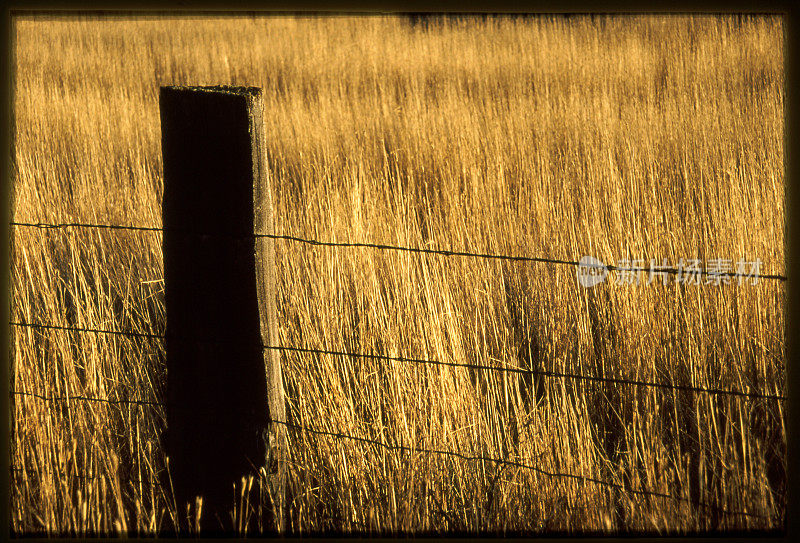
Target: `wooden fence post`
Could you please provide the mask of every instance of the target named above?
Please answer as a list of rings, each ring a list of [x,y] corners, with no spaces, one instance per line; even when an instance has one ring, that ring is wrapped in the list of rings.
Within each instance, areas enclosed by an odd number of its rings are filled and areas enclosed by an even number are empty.
[[[220,519],[227,530],[232,529],[229,514],[234,504],[233,484],[240,486],[241,478],[265,466],[276,509],[268,508],[268,527],[282,529],[286,442],[286,426],[271,421],[286,421],[279,352],[261,347],[278,344],[276,313],[274,240],[253,235],[274,233],[263,136],[261,90],[253,87],[161,87],[160,98],[164,182],[163,205],[163,253],[167,320],[166,339],[167,383],[167,432],[164,440],[179,514],[182,518],[198,494],[203,497],[201,528],[206,532],[221,529]]]

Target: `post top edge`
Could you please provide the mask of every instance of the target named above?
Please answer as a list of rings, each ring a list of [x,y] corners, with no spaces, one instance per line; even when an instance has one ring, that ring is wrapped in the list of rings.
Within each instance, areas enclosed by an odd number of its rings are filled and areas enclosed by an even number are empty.
[[[243,96],[259,96],[261,93],[261,87],[243,86],[216,85],[212,86],[160,86],[161,90],[179,91],[186,92],[206,93],[225,94]]]

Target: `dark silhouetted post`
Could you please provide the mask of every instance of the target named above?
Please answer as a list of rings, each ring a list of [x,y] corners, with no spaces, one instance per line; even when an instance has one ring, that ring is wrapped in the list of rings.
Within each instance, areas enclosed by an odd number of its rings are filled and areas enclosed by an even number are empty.
[[[167,382],[167,433],[165,441],[179,515],[185,516],[187,503],[195,504],[195,496],[203,496],[201,525],[204,532],[231,528],[229,512],[234,508],[234,482],[239,488],[242,477],[265,467],[272,494],[277,498],[273,528],[281,526],[285,461],[285,426],[270,421],[286,419],[278,350],[264,350],[261,345],[277,345],[274,240],[253,235],[274,233],[263,136],[261,90],[248,87],[162,87],[160,97],[164,183],[163,206],[163,251],[167,319],[166,342]]]

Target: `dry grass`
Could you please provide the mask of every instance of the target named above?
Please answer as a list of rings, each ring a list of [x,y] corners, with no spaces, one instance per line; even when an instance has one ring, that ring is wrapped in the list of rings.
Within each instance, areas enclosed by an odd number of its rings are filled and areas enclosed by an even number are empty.
[[[766,273],[783,273],[783,26],[778,18],[663,17],[488,19],[413,26],[402,18],[275,18],[95,20],[16,20],[14,220],[36,222],[78,221],[159,226],[162,177],[157,92],[165,84],[244,84],[262,87],[277,232],[317,239],[367,241],[571,259],[590,253],[610,263],[622,258],[761,259]],[[393,443],[518,460],[551,471],[583,475],[686,498],[680,501],[626,494],[604,486],[441,455],[389,451],[363,443],[291,431],[289,531],[685,531],[775,529],[784,526],[785,438],[783,403],[554,379],[539,381],[513,374],[286,352],[281,360],[293,422]],[[573,267],[306,246],[278,241],[280,334],[283,344],[437,359],[442,361],[518,366],[771,393],[785,392],[784,285],[766,280],[755,286],[600,286],[590,292],[577,286]],[[158,407],[79,401],[61,402],[20,395],[14,401],[12,527],[22,532],[149,534],[173,530],[178,512],[168,489],[150,483],[166,465],[159,443],[165,413]],[[13,315],[16,320],[159,333],[165,324],[159,233],[13,229]],[[21,328],[12,330],[15,390],[35,394],[158,401],[164,388],[164,349],[158,341]],[[695,505],[700,501],[765,517],[729,516]]]

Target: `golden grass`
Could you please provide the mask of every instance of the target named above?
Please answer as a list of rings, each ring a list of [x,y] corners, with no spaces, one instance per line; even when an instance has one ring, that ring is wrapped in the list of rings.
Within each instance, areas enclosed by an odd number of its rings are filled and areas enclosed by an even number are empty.
[[[238,84],[263,87],[267,144],[277,232],[321,240],[362,241],[570,259],[589,253],[610,264],[621,258],[761,260],[766,273],[783,273],[783,25],[778,17],[647,16],[460,20],[424,26],[396,17],[68,19],[15,19],[14,221],[160,225],[162,180],[157,88],[170,84]],[[408,363],[285,352],[282,361],[291,418],[298,424],[392,443],[515,460],[550,471],[582,475],[682,497],[685,501],[639,496],[586,482],[449,456],[391,451],[359,442],[291,431],[289,531],[641,531],[666,533],[783,528],[785,510],[785,432],[783,403],[554,379]],[[754,286],[577,286],[573,267],[356,249],[316,248],[277,241],[280,330],[282,344],[546,370],[784,394],[784,285],[770,280]],[[158,441],[165,422],[161,407],[79,401],[61,402],[20,395],[14,397],[12,527],[19,532],[150,534],[174,530],[179,509],[167,488],[150,484],[167,464]],[[13,229],[13,319],[160,334],[165,327],[159,233],[39,229]],[[159,401],[165,384],[163,345],[144,339],[13,328],[14,390],[45,395]],[[696,505],[700,501],[764,517],[730,516]]]

